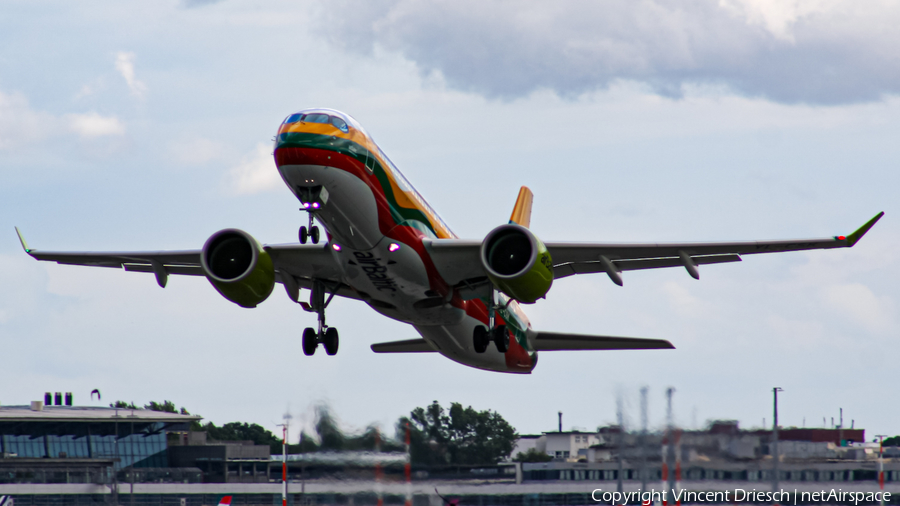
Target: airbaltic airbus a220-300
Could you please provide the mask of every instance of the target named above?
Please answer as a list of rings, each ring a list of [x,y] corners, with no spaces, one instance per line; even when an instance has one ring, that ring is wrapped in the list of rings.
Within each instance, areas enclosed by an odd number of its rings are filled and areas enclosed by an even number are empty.
[[[29,248],[19,233],[24,250],[36,259],[76,265],[118,267],[128,271],[154,273],[159,286],[165,287],[169,274],[205,276],[221,295],[242,307],[253,308],[270,296],[275,284],[281,282],[290,298],[318,316],[318,329],[306,328],[301,336],[304,354],[313,355],[320,343],[331,356],[338,351],[338,330],[326,324],[325,311],[334,295],[360,300],[381,314],[413,326],[422,338],[371,345],[376,353],[437,352],[457,362],[480,369],[529,374],[536,365],[539,351],[570,350],[662,349],[674,347],[664,340],[554,333],[533,330],[519,303],[533,303],[545,296],[554,280],[575,274],[606,273],[615,284],[622,285],[622,271],[682,266],[697,280],[699,265],[741,261],[741,255],[853,246],[884,213],[879,214],[851,235],[816,239],[717,243],[628,244],[606,243],[543,243],[529,228],[533,193],[522,186],[508,224],[499,225],[481,240],[459,240],[354,119],[334,109],[308,109],[288,116],[279,128],[273,156],[281,177],[308,213],[309,225],[299,229],[299,244],[262,245],[243,230],[227,229],[213,234],[200,250],[133,252],[48,252]],[[309,304],[300,300],[300,288],[310,290]],[[323,238],[313,218],[319,221],[326,234]]]

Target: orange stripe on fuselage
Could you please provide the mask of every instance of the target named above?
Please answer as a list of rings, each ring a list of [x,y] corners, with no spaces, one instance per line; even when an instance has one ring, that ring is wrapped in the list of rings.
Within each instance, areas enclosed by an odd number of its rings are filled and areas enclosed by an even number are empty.
[[[416,209],[423,213],[429,220],[437,238],[456,238],[454,234],[444,226],[441,220],[430,210],[428,205],[424,204],[424,199],[412,190],[408,191],[402,189],[393,173],[396,169],[373,140],[368,135],[349,125],[347,134],[331,124],[318,123],[296,122],[297,123],[283,124],[279,129],[278,134],[287,133],[305,133],[329,136],[345,139],[353,142],[366,149],[385,170],[395,201],[398,206],[409,209]]]

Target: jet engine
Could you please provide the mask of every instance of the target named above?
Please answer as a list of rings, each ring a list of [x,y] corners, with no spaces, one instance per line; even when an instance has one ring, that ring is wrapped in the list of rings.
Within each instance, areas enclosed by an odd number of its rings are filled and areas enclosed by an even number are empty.
[[[527,228],[514,224],[500,225],[490,232],[483,241],[480,251],[481,262],[491,281],[499,290],[519,302],[532,303],[541,298],[549,291],[554,277],[551,257],[545,245]]]
[[[236,229],[226,229],[215,233],[204,244],[201,255],[201,265],[204,273],[209,281],[223,297],[245,308],[254,308],[271,294],[275,284],[275,273],[272,258],[254,238],[244,231]]]

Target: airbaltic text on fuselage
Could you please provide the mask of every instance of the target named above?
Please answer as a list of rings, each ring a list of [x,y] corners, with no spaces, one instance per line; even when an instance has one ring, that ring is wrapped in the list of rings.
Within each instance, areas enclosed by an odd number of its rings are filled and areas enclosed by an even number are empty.
[[[374,257],[374,254],[365,252],[353,252],[357,262],[378,291],[384,291],[397,292],[397,286],[393,279],[387,273],[387,267],[379,263],[380,259]]]
[[[891,492],[848,492],[838,489],[816,491],[780,490],[774,492],[768,491],[746,490],[737,488],[732,490],[717,491],[663,490],[656,490],[628,492],[593,490],[591,496],[594,501],[616,505],[640,504],[645,505],[671,500],[677,503],[724,503],[755,502],[788,504],[833,503],[851,503],[855,505],[869,503],[877,503],[881,501],[890,501]]]

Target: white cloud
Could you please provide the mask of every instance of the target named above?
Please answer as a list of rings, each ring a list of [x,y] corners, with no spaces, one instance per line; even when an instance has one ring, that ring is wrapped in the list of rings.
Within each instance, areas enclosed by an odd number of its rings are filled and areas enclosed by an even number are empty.
[[[415,63],[424,76],[440,76],[453,88],[505,99],[518,98],[546,88],[568,98],[611,86],[622,80],[640,82],[662,96],[681,97],[687,87],[700,85],[787,103],[839,104],[878,100],[900,92],[900,68],[894,62],[900,43],[900,5],[887,0],[873,0],[865,3],[842,0],[614,0],[584,3],[576,0],[510,2],[385,0],[361,5],[340,0],[320,12],[323,35],[336,46],[365,54],[381,49],[400,54]]]
[[[821,13],[825,14],[839,6],[840,0],[719,0],[719,5],[733,11],[746,18],[749,24],[761,26],[778,38],[789,41],[794,41],[792,30],[793,26],[799,19],[809,17]]]
[[[0,150],[8,149],[37,140],[45,136],[53,117],[49,114],[32,110],[26,98],[19,94],[6,94],[0,91]]]
[[[703,317],[712,314],[712,308],[708,303],[695,296],[682,284],[671,281],[664,282],[660,289],[668,300],[670,306],[680,315],[690,317]]]
[[[256,147],[252,154],[247,155],[240,164],[232,168],[228,174],[228,186],[235,194],[253,194],[282,188],[283,182],[275,165],[271,150],[271,144],[260,142]]]
[[[839,313],[849,318],[869,331],[878,332],[890,331],[894,326],[894,309],[895,305],[890,297],[878,297],[866,286],[860,283],[849,283],[847,284],[827,286],[822,292],[822,296],[826,303]]]
[[[108,136],[120,136],[125,134],[125,126],[116,116],[103,116],[95,112],[82,114],[68,114],[63,117],[71,131],[77,134],[83,138],[92,138]]]
[[[116,69],[125,80],[132,95],[138,98],[143,98],[147,90],[147,86],[136,78],[134,65],[135,53],[121,51],[117,53],[115,65]]]

